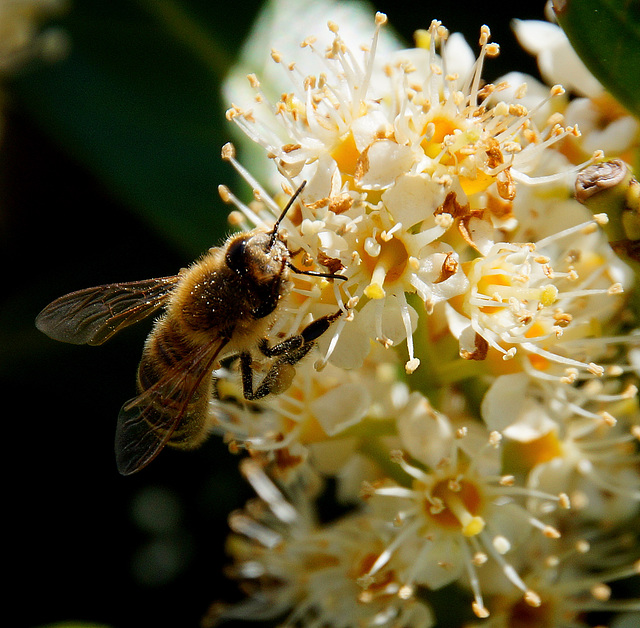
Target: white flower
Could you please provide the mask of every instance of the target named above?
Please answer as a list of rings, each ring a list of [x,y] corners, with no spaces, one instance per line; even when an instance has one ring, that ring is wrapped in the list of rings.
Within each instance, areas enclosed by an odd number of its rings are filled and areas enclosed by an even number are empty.
[[[324,474],[341,475],[341,483],[347,483],[352,489],[341,488],[343,499],[352,499],[358,492],[362,481],[375,479],[380,473],[371,473],[358,464],[360,442],[373,434],[384,436],[395,434],[395,419],[411,401],[405,384],[397,380],[396,363],[387,359],[396,355],[378,347],[370,355],[360,369],[346,371],[330,363],[318,371],[311,355],[296,367],[296,376],[288,389],[280,394],[268,396],[259,402],[248,402],[242,398],[240,376],[230,371],[217,373],[215,408],[216,421],[212,429],[222,434],[233,450],[243,449],[274,463],[273,471],[281,479],[295,476],[297,470],[311,459],[315,468]]]
[[[434,624],[430,608],[402,587],[396,565],[392,561],[372,579],[369,587],[364,591],[359,582],[389,538],[389,530],[364,514],[349,516],[322,527],[314,520],[312,497],[304,486],[290,487],[288,500],[260,466],[246,459],[241,468],[262,499],[230,516],[230,525],[235,533],[228,545],[236,560],[233,570],[235,577],[242,580],[251,593],[248,600],[235,606],[214,605],[204,625],[212,626],[223,620],[237,619],[246,620],[273,619],[286,615],[282,626],[316,625],[331,628],[350,628],[357,626],[376,628],[428,628]]]
[[[611,377],[585,379],[577,386],[558,385],[549,381],[533,380],[523,373],[504,375],[495,380],[482,401],[482,415],[489,428],[497,430],[505,437],[504,462],[506,467],[523,475],[531,488],[552,493],[566,493],[571,500],[572,512],[562,527],[578,526],[587,521],[607,522],[608,526],[629,520],[640,511],[640,479],[634,449],[639,433],[637,388],[632,384],[625,384],[623,375],[631,370],[614,365],[608,369]],[[535,513],[538,507],[531,502],[528,507]]]
[[[247,36],[233,69],[224,80],[222,92],[225,102],[233,103],[243,109],[253,109],[255,117],[262,123],[269,125],[273,116],[263,107],[254,108],[255,91],[247,80],[247,74],[251,73],[260,77],[263,88],[270,100],[277,100],[282,93],[291,89],[290,75],[281,65],[273,63],[271,53],[276,49],[286,60],[299,54],[299,42],[310,36],[316,37],[321,50],[331,43],[332,35],[325,26],[330,19],[343,25],[343,33],[349,42],[355,40],[370,28],[371,20],[374,11],[365,1],[338,2],[331,0],[301,0],[293,4],[288,0],[271,0],[264,4]],[[251,163],[252,173],[260,180],[278,186],[279,179],[264,151],[243,133],[239,132],[236,137],[241,144],[240,149],[244,159]],[[401,48],[400,42],[391,29],[385,29],[379,39],[378,46],[383,56]],[[317,74],[324,70],[322,58],[306,58],[307,73]]]
[[[489,28],[481,28],[480,53],[476,61],[461,37],[452,38],[437,20],[418,38],[426,47],[382,55],[380,44],[386,17],[377,13],[374,36],[362,54],[351,48],[334,22],[328,25],[333,38],[326,50],[311,36],[301,44],[308,53],[301,62],[293,62],[278,51],[271,55],[289,77],[293,89],[274,103],[256,75],[248,76],[255,93],[252,108],[233,106],[227,114],[270,157],[288,190],[307,180],[300,216],[287,222],[290,249],[301,249],[310,260],[329,260],[348,280],[341,283],[336,300],[351,304],[354,331],[337,324],[331,344],[333,362],[355,369],[369,353],[369,338],[388,346],[405,341],[408,351],[407,372],[412,373],[420,363],[414,352],[415,313],[405,295],[418,294],[428,312],[466,290],[469,284],[460,264],[460,254],[449,242],[449,230],[455,223],[465,230],[481,211],[491,215],[495,229],[502,225],[497,211],[486,209],[488,193],[509,203],[515,198],[517,180],[526,185],[548,146],[577,131],[555,123],[541,133],[533,124],[534,111],[498,100],[491,109],[481,102],[506,86],[479,85],[484,57],[498,54],[498,46],[489,42]],[[275,205],[253,175],[232,157],[227,157],[272,212]],[[402,329],[392,336],[383,329],[390,324],[388,311],[397,312]],[[309,75],[303,63],[309,59],[312,72],[321,64],[324,71]],[[249,220],[255,215],[228,195]],[[562,94],[562,89],[554,86],[547,98]]]
[[[489,560],[497,563],[501,572],[532,607],[541,604],[538,594],[527,586],[510,559],[518,560],[518,548],[529,541],[534,530],[549,538],[559,538],[559,531],[533,516],[521,502],[522,496],[543,498],[552,510],[560,503],[567,506],[566,496],[555,496],[514,485],[513,477],[500,475],[500,437],[495,433],[489,435],[473,424],[453,430],[435,426],[431,421],[435,418],[441,423],[447,419],[441,416],[422,421],[425,434],[440,439],[442,448],[449,450],[436,466],[427,470],[418,465],[424,459],[432,458],[430,442],[422,457],[417,443],[428,443],[429,438],[416,438],[420,425],[417,421],[402,434],[410,437],[409,446],[418,464],[409,464],[399,452],[394,457],[406,474],[404,487],[390,482],[371,485],[366,491],[374,512],[395,522],[397,535],[373,564],[366,577],[373,578],[394,556],[411,566],[404,572],[404,587],[411,588],[421,585],[435,590],[457,580],[469,584],[473,595],[473,610],[478,617],[487,617],[489,613],[483,598],[480,567]]]
[[[288,390],[278,395],[274,395],[259,404],[243,402],[238,385],[232,384],[227,376],[218,386],[224,386],[226,390],[218,392],[216,404],[225,408],[225,413],[221,413],[217,428],[225,433],[226,438],[254,452],[266,452],[290,447],[296,443],[306,445],[335,437],[345,430],[361,421],[367,414],[372,402],[371,396],[362,374],[344,371],[330,364],[320,372],[316,371],[312,360],[305,360],[297,368],[297,376]]]
[[[486,26],[481,29],[477,56],[458,33],[452,35],[437,21],[416,34],[416,47],[403,51],[387,29],[385,15],[377,13],[369,35],[357,16],[339,25],[318,5],[308,6],[315,23],[285,31],[292,9],[282,0],[263,23],[273,50],[267,67],[264,33],[242,54],[249,80],[239,90],[236,72],[226,85],[233,104],[226,115],[263,156],[259,167],[250,151],[237,158],[230,144],[222,153],[253,191],[253,202],[245,203],[224,187],[221,197],[235,206],[234,221],[241,228],[270,227],[293,192],[306,182],[298,201],[282,222],[282,232],[296,267],[342,276],[340,281],[291,272],[291,290],[281,301],[268,341],[290,337],[316,317],[344,310],[300,365],[288,390],[251,404],[242,399],[239,381],[218,381],[218,426],[234,449],[246,449],[252,460],[243,465],[262,498],[231,518],[236,574],[249,585],[249,601],[222,616],[246,619],[286,614],[285,625],[428,627],[434,620],[426,604],[431,591],[455,583],[471,598],[473,612],[494,628],[517,622],[555,626],[566,618],[578,626],[582,610],[633,610],[636,598],[617,606],[604,604],[609,581],[635,573],[634,559],[622,554],[624,534],[608,540],[597,527],[634,526],[640,502],[640,475],[637,468],[639,335],[634,334],[634,273],[614,253],[603,232],[606,214],[593,215],[573,198],[577,171],[603,157],[601,150],[628,151],[636,145],[637,125],[580,72],[587,72],[565,53],[567,41],[556,26],[515,22],[519,38],[537,57],[550,88],[515,71],[494,84],[482,84],[483,60],[498,53]],[[312,471],[333,479],[338,500],[353,509],[352,515],[321,526],[315,519],[316,486],[304,486]],[[583,84],[588,97],[576,98],[574,80]],[[258,462],[285,488],[277,490]],[[569,94],[555,82],[568,75]],[[404,362],[407,377],[397,374],[397,361]]]
[[[520,43],[525,50],[536,56],[540,72],[544,80],[551,85],[559,83],[577,97],[558,109],[557,113],[562,114],[565,124],[581,128],[581,137],[561,148],[574,163],[583,160],[597,150],[605,151],[609,157],[620,156],[631,161],[630,151],[638,142],[640,128],[636,119],[632,116],[606,92],[581,61],[571,46],[563,30],[556,24],[541,21],[513,20],[512,25]],[[531,77],[523,77],[520,83],[525,83],[538,94],[537,81]]]
[[[567,123],[579,126],[582,136],[579,145],[587,156],[597,150],[602,150],[609,156],[624,155],[637,141],[639,135],[640,125],[637,120],[619,105],[610,97],[597,98],[576,98],[569,103],[564,113]]]
[[[596,220],[559,230],[534,243],[486,242],[489,247],[483,255],[470,262],[466,272],[471,284],[458,311],[446,304],[452,333],[459,339],[461,355],[467,359],[484,360],[492,348],[506,360],[521,356],[520,367],[537,376],[575,379],[576,373],[585,371],[597,375],[602,374],[604,368],[594,362],[605,344],[604,339],[590,340],[599,334],[595,321],[607,322],[623,305],[623,285],[629,285],[630,276],[627,269],[613,253],[597,227]],[[542,229],[553,229],[553,222],[545,222]]]
[[[512,25],[520,43],[526,51],[536,56],[541,75],[548,84],[562,84],[565,88],[575,92],[580,95],[592,97],[602,93],[602,87],[585,66],[571,46],[564,31],[558,25],[542,21],[513,19]]]
[[[480,622],[468,623],[469,628],[511,628],[515,626],[537,626],[586,628],[594,624],[590,621],[590,613],[621,613],[611,622],[606,623],[610,626],[636,626],[639,615],[636,611],[640,610],[640,598],[633,594],[633,580],[640,572],[640,562],[632,549],[633,535],[618,531],[613,535],[588,528],[580,535],[568,535],[556,540],[540,538],[528,545],[521,558],[525,582],[540,594],[542,602],[539,606],[526,605],[514,591],[507,580],[497,574],[493,579],[494,589],[491,594],[492,616]],[[625,579],[628,583],[626,598],[623,588],[621,593],[615,593],[617,584]],[[494,567],[488,563],[487,567],[490,571]]]

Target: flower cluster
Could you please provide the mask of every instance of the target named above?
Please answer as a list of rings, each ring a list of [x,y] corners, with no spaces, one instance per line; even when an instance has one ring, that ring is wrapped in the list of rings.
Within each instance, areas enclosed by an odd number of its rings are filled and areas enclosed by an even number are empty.
[[[530,626],[588,625],[588,611],[619,613],[615,621],[637,621],[640,597],[615,597],[615,582],[638,575],[637,534],[640,499],[638,378],[640,343],[632,293],[634,270],[615,254],[605,234],[606,213],[593,214],[573,197],[577,173],[610,157],[624,158],[637,147],[637,123],[623,112],[610,117],[606,128],[594,121],[595,111],[610,99],[584,69],[567,69],[561,32],[552,24],[518,22],[515,29],[524,46],[540,56],[542,74],[553,83],[563,74],[573,77],[569,94],[557,83],[549,87],[515,72],[491,84],[482,80],[483,62],[500,51],[482,26],[477,57],[459,34],[450,34],[438,20],[416,35],[416,47],[403,50],[387,31],[385,14],[377,13],[369,40],[351,42],[331,20],[325,33],[306,37],[297,52],[272,49],[268,83],[251,73],[243,90],[232,76],[228,90],[234,103],[226,115],[268,159],[259,178],[229,143],[222,153],[253,190],[254,200],[246,204],[225,186],[221,198],[234,205],[232,222],[241,228],[270,227],[293,192],[307,183],[283,224],[296,267],[344,277],[343,281],[292,272],[290,290],[268,335],[273,342],[296,333],[313,319],[342,309],[343,314],[320,338],[312,356],[299,363],[290,388],[258,402],[244,401],[233,369],[217,382],[216,404],[225,408],[214,427],[236,452],[247,452],[241,467],[260,498],[230,518],[233,575],[244,582],[250,597],[238,606],[214,605],[208,619],[278,619],[286,626],[435,626],[443,617],[459,617],[459,626]],[[336,498],[350,513],[323,524],[314,508],[327,477],[335,479]],[[450,593],[448,607],[436,593],[445,587]]]

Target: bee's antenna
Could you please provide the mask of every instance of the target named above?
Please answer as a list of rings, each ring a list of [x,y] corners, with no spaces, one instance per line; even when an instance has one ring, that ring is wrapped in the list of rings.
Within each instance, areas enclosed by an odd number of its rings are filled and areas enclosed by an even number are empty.
[[[294,193],[282,211],[273,228],[270,234],[269,248],[271,248],[275,242],[279,226],[282,221],[306,185],[307,181],[305,180],[300,185]],[[325,273],[303,270],[294,266],[291,262],[287,261],[287,266],[296,273],[306,275],[331,279],[337,279],[346,280],[347,277],[331,273]]]
[[[279,226],[281,222],[300,194],[306,185],[307,181],[303,181],[294,193],[281,213],[279,217],[275,223],[273,228],[271,232],[271,237],[269,243],[269,250],[275,242]]]
[[[299,274],[307,275],[317,277],[321,277],[331,279],[336,279],[347,280],[348,277],[332,273],[322,273],[320,272],[303,270],[298,268],[289,262],[287,262],[288,267],[295,272]]]

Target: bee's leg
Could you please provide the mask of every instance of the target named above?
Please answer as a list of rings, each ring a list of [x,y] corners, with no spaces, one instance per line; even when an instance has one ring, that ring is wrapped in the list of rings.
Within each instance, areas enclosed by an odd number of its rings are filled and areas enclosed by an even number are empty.
[[[265,356],[277,358],[271,366],[255,391],[253,387],[253,379],[252,358],[250,353],[244,352],[240,354],[240,365],[242,376],[244,398],[251,400],[257,400],[269,394],[278,394],[285,391],[291,384],[295,373],[294,366],[307,355],[314,345],[316,341],[343,312],[339,310],[338,312],[315,319],[298,334],[290,337],[270,348],[267,341],[263,339],[259,344],[259,349]]]
[[[250,401],[258,400],[270,394],[280,394],[289,388],[295,375],[294,364],[300,361],[313,347],[313,342],[300,347],[289,353],[279,356],[270,367],[255,391],[253,389],[253,379],[252,358],[249,353],[242,353],[240,357],[241,371],[244,397]]]
[[[219,369],[216,369],[217,371],[222,370],[228,371],[231,367],[239,358],[240,354],[237,353],[226,356],[219,360]],[[214,399],[221,399],[220,388],[220,381],[225,378],[218,377],[214,376],[212,380],[212,391]],[[215,376],[216,371],[214,371]]]
[[[225,369],[229,369],[235,361],[239,359],[240,355],[240,354],[235,353],[237,354],[232,354],[223,358],[219,360],[220,367]]]
[[[307,325],[299,334],[292,336],[273,346],[269,347],[267,339],[262,339],[259,344],[260,351],[267,357],[274,357],[283,355],[293,353],[304,346],[313,343],[328,330],[331,324],[337,320],[344,311],[338,310],[337,312],[317,318]],[[297,362],[305,356],[309,349],[296,361]],[[290,362],[292,365],[296,362]]]

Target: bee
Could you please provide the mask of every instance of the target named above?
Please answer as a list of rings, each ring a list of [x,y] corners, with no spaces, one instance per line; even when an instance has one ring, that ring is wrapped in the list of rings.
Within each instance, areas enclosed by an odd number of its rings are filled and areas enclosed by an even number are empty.
[[[307,355],[317,340],[342,313],[342,309],[312,321],[298,333],[270,346],[266,336],[278,313],[278,305],[291,289],[290,272],[332,279],[347,279],[339,274],[300,270],[292,262],[292,255],[279,231],[280,224],[304,187],[304,182],[295,192],[270,231],[260,228],[230,236],[223,246],[212,248],[200,259],[173,276],[131,282],[107,284],[70,293],[52,302],[36,317],[36,327],[53,339],[74,344],[101,345],[119,331],[163,309],[146,340],[137,373],[137,395],[122,406],[118,416],[115,440],[116,461],[119,472],[125,476],[139,471],[151,462],[166,445],[186,449],[196,448],[206,438],[211,399],[215,396],[213,373],[224,356],[226,366],[238,360],[244,398],[254,400],[286,390],[295,374],[294,365]],[[257,350],[272,361],[257,388],[254,384],[253,352]]]

